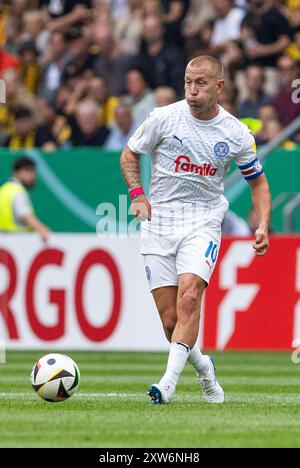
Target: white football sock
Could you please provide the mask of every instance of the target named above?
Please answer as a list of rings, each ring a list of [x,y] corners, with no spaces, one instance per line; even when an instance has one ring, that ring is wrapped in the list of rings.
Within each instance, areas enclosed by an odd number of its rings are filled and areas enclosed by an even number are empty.
[[[188,362],[194,367],[198,375],[205,375],[208,373],[209,369],[209,365],[207,361],[204,357],[200,350],[199,346],[196,342],[196,344],[192,349],[189,354],[188,358]]]
[[[182,372],[188,358],[190,352],[190,348],[187,344],[177,342],[173,342],[170,346],[170,351],[168,360],[167,369],[164,375],[160,381],[160,385],[173,386],[175,390],[176,385]]]

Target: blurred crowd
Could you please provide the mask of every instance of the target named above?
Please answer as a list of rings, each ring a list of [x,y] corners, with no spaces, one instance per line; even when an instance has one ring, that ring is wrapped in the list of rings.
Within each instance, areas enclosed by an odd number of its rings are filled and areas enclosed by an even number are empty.
[[[96,146],[119,151],[154,107],[166,105],[183,98],[183,76],[187,61],[200,54],[209,54],[220,58],[225,66],[228,80],[225,91],[220,98],[220,104],[248,125],[255,135],[259,145],[264,145],[273,139],[300,114],[300,103],[293,85],[300,76],[300,0],[72,0],[0,0],[0,77],[6,84],[6,104],[0,104],[0,145],[13,149],[39,147],[46,151],[81,146]],[[295,135],[283,145],[289,148],[300,142],[300,135]]]

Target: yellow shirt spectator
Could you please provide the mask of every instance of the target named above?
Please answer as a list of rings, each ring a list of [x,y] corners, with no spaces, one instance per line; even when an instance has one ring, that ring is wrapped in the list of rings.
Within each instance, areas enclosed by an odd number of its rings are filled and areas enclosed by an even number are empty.
[[[3,47],[5,44],[6,38],[5,31],[5,27],[6,21],[9,16],[9,11],[4,8],[2,12],[0,12],[0,47]]]

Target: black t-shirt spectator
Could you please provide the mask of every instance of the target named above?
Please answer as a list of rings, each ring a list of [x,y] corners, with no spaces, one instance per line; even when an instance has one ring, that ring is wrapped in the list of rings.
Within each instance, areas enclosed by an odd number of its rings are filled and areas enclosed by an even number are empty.
[[[70,140],[74,147],[100,147],[104,145],[108,136],[110,132],[108,128],[104,126],[98,128],[96,132],[90,135],[83,133],[78,126],[75,119],[70,119],[71,129],[72,127],[72,132]]]
[[[40,0],[39,3],[39,7],[48,6],[48,9],[49,15],[53,17],[53,18],[57,18],[65,15],[71,12],[77,4],[85,5],[89,8],[91,8],[92,1],[90,0]]]
[[[57,143],[52,133],[48,127],[44,126],[39,126],[33,133],[27,136],[23,139],[13,134],[6,137],[3,142],[3,146],[8,148],[13,144],[17,143],[19,146],[19,148],[26,147],[30,141],[31,146],[37,148],[41,148],[44,144],[49,143],[53,143],[57,146]]]
[[[285,17],[275,8],[273,8],[261,16],[259,16],[252,12],[246,15],[242,23],[242,27],[246,27],[253,31],[255,39],[262,45],[269,45],[274,43],[282,36],[286,36],[290,37],[291,33],[291,29],[289,24]],[[255,59],[252,61],[263,66],[275,67],[278,58],[278,54],[272,56]],[[250,59],[248,63],[253,63]]]
[[[165,24],[166,31],[165,32],[165,37],[166,43],[175,45],[181,48],[185,47],[184,46],[184,40],[181,31],[181,24],[187,13],[190,4],[190,0],[176,0],[176,2],[180,2],[183,6],[183,10],[180,18],[175,22]],[[170,12],[170,8],[174,0],[161,0],[161,3],[164,13],[167,14]]]
[[[153,56],[148,54],[145,44],[143,44],[140,53],[132,58],[131,67],[144,69],[149,78],[149,81],[154,88],[162,86],[168,86],[174,89],[178,99],[181,99],[183,95],[184,77],[185,69],[185,57],[179,48],[170,46],[164,46],[157,55]]]

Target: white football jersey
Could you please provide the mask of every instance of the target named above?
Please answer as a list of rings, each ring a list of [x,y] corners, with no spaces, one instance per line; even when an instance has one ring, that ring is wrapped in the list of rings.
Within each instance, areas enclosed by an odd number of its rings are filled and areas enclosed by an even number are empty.
[[[152,204],[174,202],[216,204],[221,200],[224,190],[224,185],[223,181],[231,161],[234,160],[239,167],[243,176],[248,180],[260,176],[263,172],[262,166],[257,159],[255,141],[247,126],[242,123],[220,106],[219,114],[213,119],[208,121],[202,121],[192,116],[187,102],[185,100],[160,108],[156,108],[128,142],[128,146],[136,154],[152,154],[152,178],[149,199]]]

